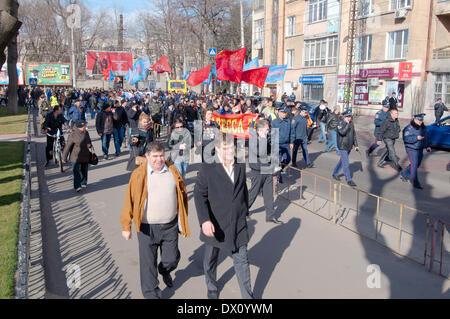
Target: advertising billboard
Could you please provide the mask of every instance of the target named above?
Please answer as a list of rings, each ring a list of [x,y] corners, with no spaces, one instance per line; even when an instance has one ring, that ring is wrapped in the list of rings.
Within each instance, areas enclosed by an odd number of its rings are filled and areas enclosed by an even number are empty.
[[[7,62],[6,64],[5,62],[0,71],[0,85],[8,85],[9,83],[9,79],[7,67]],[[18,85],[24,85],[24,76],[23,63],[17,63],[16,69],[17,67],[18,81]]]
[[[125,76],[128,72],[129,69],[133,69],[133,57],[132,53],[122,52],[111,52],[91,51],[87,51],[86,62],[86,75],[103,75],[103,72],[110,68],[115,76]]]
[[[25,62],[25,79],[26,85],[29,85],[29,78],[37,78],[37,85],[60,86],[71,86],[72,84],[71,63],[61,63],[39,62]]]

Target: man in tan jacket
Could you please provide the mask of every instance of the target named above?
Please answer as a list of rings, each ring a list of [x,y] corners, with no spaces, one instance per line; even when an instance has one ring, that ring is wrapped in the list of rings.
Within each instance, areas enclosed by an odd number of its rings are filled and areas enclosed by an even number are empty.
[[[141,165],[133,171],[129,182],[124,205],[120,219],[122,226],[122,236],[127,240],[131,239],[131,225],[133,220],[135,224],[139,245],[141,289],[144,297],[150,299],[161,299],[161,290],[159,289],[158,272],[162,275],[163,280],[168,287],[172,287],[173,283],[170,273],[176,268],[180,259],[180,253],[178,249],[178,233],[186,237],[190,236],[188,221],[188,204],[186,188],[182,178],[175,166],[165,160],[163,144],[157,142],[152,142],[147,146],[145,155],[147,162]],[[157,268],[157,252],[160,248],[160,262]]]

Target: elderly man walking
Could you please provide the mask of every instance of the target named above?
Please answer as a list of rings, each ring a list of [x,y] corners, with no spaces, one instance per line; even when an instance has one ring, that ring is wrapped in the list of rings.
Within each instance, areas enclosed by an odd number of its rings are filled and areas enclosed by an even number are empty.
[[[178,247],[178,233],[186,237],[190,237],[188,222],[188,203],[186,189],[182,177],[174,165],[169,162],[165,161],[164,146],[158,142],[153,142],[147,145],[145,155],[147,162],[143,164],[133,171],[129,182],[124,205],[120,219],[122,226],[122,236],[127,240],[131,239],[131,226],[133,220],[136,226],[139,248],[141,288],[143,296],[148,299],[161,299],[158,277],[158,272],[162,275],[163,280],[168,287],[172,287],[173,283],[170,273],[176,268],[180,259],[180,253]],[[160,262],[157,267],[157,260],[158,250],[160,250]]]

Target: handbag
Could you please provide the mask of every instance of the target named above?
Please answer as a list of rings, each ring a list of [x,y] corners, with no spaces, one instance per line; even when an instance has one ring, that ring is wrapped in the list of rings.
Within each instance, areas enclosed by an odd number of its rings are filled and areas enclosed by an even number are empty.
[[[92,153],[90,150],[89,160],[89,164],[94,165],[94,166],[98,164],[98,158],[92,145],[91,147]]]
[[[145,156],[136,156],[136,151],[134,146],[133,149],[133,150],[135,158],[135,162],[136,166],[139,166],[143,164],[147,161]]]

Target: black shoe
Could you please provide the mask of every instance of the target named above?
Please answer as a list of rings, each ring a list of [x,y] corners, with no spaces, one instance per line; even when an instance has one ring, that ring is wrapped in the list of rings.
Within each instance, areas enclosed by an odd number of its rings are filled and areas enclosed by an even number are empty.
[[[297,168],[297,164],[296,163],[294,164],[290,165],[295,168]]]
[[[46,168],[50,166],[50,161],[47,161],[45,165]]]
[[[208,289],[207,295],[208,299],[219,299],[219,295],[218,291],[209,291]]]
[[[337,180],[335,181],[340,181],[340,178],[335,175],[332,175],[333,179]]]
[[[399,173],[402,172],[403,168],[399,165],[396,165],[395,168]]]
[[[413,185],[413,187],[419,189],[423,190],[423,187],[419,184],[417,185]]]
[[[356,187],[357,185],[352,181],[348,181],[347,184],[352,187]]]
[[[305,167],[309,168],[314,168],[315,167],[313,163],[311,163]]]
[[[173,286],[173,281],[171,276],[170,273],[163,273],[162,275],[164,283],[165,283],[167,287],[172,288]]]
[[[283,222],[276,218],[272,218],[268,220],[265,221],[267,222],[271,222],[277,224],[283,224]]]

